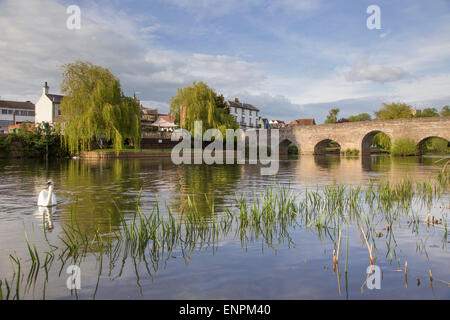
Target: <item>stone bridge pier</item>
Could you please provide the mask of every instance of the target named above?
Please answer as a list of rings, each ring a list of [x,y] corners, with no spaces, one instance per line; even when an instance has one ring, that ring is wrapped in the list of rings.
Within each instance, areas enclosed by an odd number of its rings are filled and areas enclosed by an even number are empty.
[[[292,144],[297,146],[300,154],[313,154],[318,155],[326,153],[326,147],[330,141],[334,141],[339,144],[341,151],[345,151],[349,149],[355,149],[359,151],[361,155],[366,155],[370,154],[370,148],[373,137],[378,133],[382,132],[386,134],[390,137],[392,143],[399,138],[406,137],[413,139],[419,147],[428,139],[434,137],[439,137],[450,141],[450,117],[433,117],[431,118],[422,118],[352,122],[336,124],[326,124],[311,126],[303,126],[301,125],[291,126],[279,130],[279,142],[280,154],[287,154],[288,148]]]

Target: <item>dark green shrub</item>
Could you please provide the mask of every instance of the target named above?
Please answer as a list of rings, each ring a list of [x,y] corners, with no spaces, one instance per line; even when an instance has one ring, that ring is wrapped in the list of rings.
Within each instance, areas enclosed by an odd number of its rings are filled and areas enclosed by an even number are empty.
[[[394,141],[391,151],[391,154],[395,156],[410,156],[418,154],[418,148],[414,140],[410,138],[406,137],[402,137]]]

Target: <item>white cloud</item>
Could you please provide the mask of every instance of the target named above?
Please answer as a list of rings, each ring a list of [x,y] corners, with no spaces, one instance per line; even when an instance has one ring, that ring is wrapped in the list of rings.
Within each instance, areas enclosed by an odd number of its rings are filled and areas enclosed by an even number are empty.
[[[371,81],[375,82],[382,83],[390,82],[399,80],[407,76],[408,74],[406,71],[399,67],[391,66],[384,66],[376,64],[369,64],[368,57],[366,56],[359,56],[357,63],[353,67],[351,71],[346,75],[346,79],[353,82],[360,81]]]
[[[379,101],[429,101],[433,99],[440,101],[447,97],[450,84],[450,72],[444,62],[450,57],[450,24],[442,25],[440,34],[422,39],[413,36],[402,38],[394,32],[382,40],[377,37],[381,47],[362,48],[353,42],[336,42],[270,26],[272,36],[278,35],[282,42],[291,44],[287,47],[279,46],[282,51],[292,49],[302,58],[316,65],[321,72],[313,75],[300,72],[298,74],[278,72],[277,67],[285,67],[284,62],[272,60],[255,63],[235,56],[206,54],[201,52],[201,47],[196,51],[182,52],[159,47],[154,42],[167,28],[155,17],[130,16],[125,12],[93,4],[82,8],[82,30],[71,31],[66,28],[66,7],[55,0],[0,0],[0,57],[7,57],[0,60],[0,85],[2,98],[36,101],[40,94],[43,81],[49,81],[52,92],[57,92],[61,79],[61,65],[78,59],[86,60],[108,68],[119,77],[126,94],[132,95],[134,91],[140,91],[139,97],[149,107],[157,106],[163,110],[167,110],[170,97],[176,93],[176,89],[194,81],[205,81],[218,92],[230,97],[236,96],[260,107],[262,116],[291,120],[305,116],[321,119],[331,107],[338,106],[344,112],[370,112]],[[321,5],[320,1],[294,1],[268,2],[252,0],[209,1],[177,0],[178,5],[190,10],[204,10],[205,14],[213,7],[214,14],[232,13],[238,8],[251,8],[265,3],[268,10],[314,11]],[[368,52],[378,64],[370,64],[367,57],[361,57],[353,67],[349,67],[358,57]],[[242,46],[243,51],[241,57],[251,52]],[[410,78],[407,70],[415,76]],[[195,24],[199,28],[205,27],[200,24]],[[224,48],[228,45],[225,39]]]
[[[144,46],[140,40],[141,33],[154,34],[158,31],[157,24],[142,29],[133,17],[129,17],[123,12],[116,13],[108,9],[104,11],[96,6],[91,12],[89,8],[82,8],[82,26],[80,30],[67,30],[66,25],[67,14],[64,6],[55,1],[47,0],[24,1],[7,0],[0,2],[0,31],[0,42],[7,45],[0,45],[0,55],[8,59],[0,59],[0,84],[2,98],[36,101],[40,94],[43,82],[48,81],[53,92],[57,92],[61,78],[61,65],[78,60],[87,60],[110,69],[120,79],[126,94],[130,95],[135,91],[140,91],[142,100],[166,102],[176,93],[176,88],[181,87],[193,81],[204,81],[219,90],[230,90],[236,88],[257,86],[265,77],[259,69],[260,65],[229,56],[179,52]]]

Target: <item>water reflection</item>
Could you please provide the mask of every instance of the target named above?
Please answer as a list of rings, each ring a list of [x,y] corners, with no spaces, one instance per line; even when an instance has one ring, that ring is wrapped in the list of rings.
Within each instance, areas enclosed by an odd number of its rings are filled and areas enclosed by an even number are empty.
[[[43,222],[44,226],[45,229],[49,231],[53,230],[54,227],[53,222],[53,216],[56,212],[56,206],[48,207],[46,207],[38,206],[36,211],[35,214],[36,218]]]
[[[258,192],[274,183],[290,184],[293,189],[301,192],[308,188],[335,184],[368,185],[369,181],[402,181],[406,176],[420,181],[434,178],[439,170],[433,158],[391,158],[387,156],[355,157],[343,157],[330,155],[319,157],[303,156],[281,160],[279,174],[274,177],[261,176],[259,167],[254,165],[176,166],[168,159],[147,160],[125,159],[94,161],[65,161],[46,164],[38,162],[0,162],[0,173],[3,180],[0,186],[0,220],[1,260],[8,262],[8,254],[15,251],[26,256],[26,251],[19,251],[23,246],[6,238],[12,232],[23,235],[23,221],[29,215],[51,233],[50,240],[70,242],[70,238],[64,231],[72,226],[75,216],[78,230],[90,240],[114,238],[112,231],[122,229],[121,212],[128,223],[132,222],[138,203],[147,217],[158,200],[162,215],[168,219],[166,205],[171,208],[176,222],[194,221],[192,234],[199,237],[188,243],[183,232],[182,237],[173,239],[158,238],[162,245],[154,255],[145,257],[141,269],[139,256],[131,255],[135,259],[131,266],[141,288],[139,278],[146,269],[150,278],[170,261],[171,266],[160,282],[166,287],[158,289],[167,297],[177,296],[169,287],[181,281],[190,283],[191,293],[196,281],[189,282],[189,272],[207,277],[210,271],[216,280],[221,277],[231,284],[230,293],[253,276],[256,284],[261,277],[266,278],[272,268],[288,265],[295,269],[299,260],[312,259],[309,279],[304,278],[304,269],[299,268],[296,280],[301,278],[303,287],[314,290],[324,276],[314,271],[330,261],[331,252],[338,242],[337,228],[326,228],[309,225],[310,212],[298,220],[283,220],[292,224],[271,233],[271,228],[247,229],[246,233],[235,233],[237,221],[226,222],[225,210],[237,205],[235,198],[245,194],[251,203],[253,192]],[[436,226],[431,226],[419,235],[419,224],[414,221],[407,225],[401,220],[395,231],[385,229],[391,214],[378,208],[373,208],[382,217],[371,216],[367,223],[374,226],[369,239],[380,246],[376,248],[378,261],[388,264],[404,258],[407,252],[416,269],[425,269],[428,262],[437,264],[436,272],[445,273],[445,262],[448,266],[447,243]],[[90,258],[89,266],[97,266],[104,254],[109,255],[110,268],[130,278],[130,270],[122,264],[124,248],[110,248],[106,240],[104,245],[94,245],[87,251],[95,256]],[[35,202],[41,187],[49,179],[54,180],[57,187],[55,192],[60,202],[57,208],[37,208]],[[349,235],[352,258],[351,263],[355,269],[368,262],[359,230],[349,229]],[[341,275],[345,274],[345,296],[349,296],[348,279],[341,266],[331,280],[337,281],[339,295],[344,290]],[[271,291],[284,287],[297,299],[292,280],[280,275],[281,284],[273,284]],[[215,230],[197,223],[198,214],[209,221],[222,222],[219,237]],[[244,258],[247,265],[245,275],[242,279],[229,264]],[[401,219],[414,217],[437,208],[418,206]],[[200,253],[212,251],[214,256],[220,246],[220,254],[211,261]],[[206,271],[199,267],[200,262],[222,266]],[[269,287],[262,285],[264,294],[246,297],[269,297]],[[176,240],[173,252],[162,244]],[[190,272],[185,267],[192,259],[196,261]],[[359,273],[352,272],[348,277],[360,281]],[[0,261],[0,271],[7,272],[7,264]],[[331,297],[328,292],[320,295]],[[392,207],[399,213],[401,208]],[[294,251],[298,244],[300,252]],[[270,252],[275,252],[275,259]]]

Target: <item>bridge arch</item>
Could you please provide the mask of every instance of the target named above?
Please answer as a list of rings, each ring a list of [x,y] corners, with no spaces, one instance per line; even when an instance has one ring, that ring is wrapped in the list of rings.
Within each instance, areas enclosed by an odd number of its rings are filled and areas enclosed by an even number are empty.
[[[374,138],[377,134],[382,133],[386,134],[389,138],[392,144],[392,136],[385,132],[380,130],[372,130],[364,135],[364,136],[361,143],[361,154],[364,156],[370,155],[371,153],[371,148],[373,141]]]
[[[445,148],[445,143],[443,142],[446,141],[447,143],[447,152],[448,150],[450,145],[450,141],[447,139],[441,136],[435,135],[431,136],[429,136],[422,139],[418,142],[417,146],[420,153],[421,154],[425,153],[427,148],[427,142],[434,138],[436,138],[441,139],[444,144],[444,145],[440,146],[441,148]],[[434,150],[437,151],[441,151],[439,150]],[[437,146],[432,146],[435,147]]]
[[[314,147],[314,154],[317,155],[324,155],[328,153],[340,153],[341,148],[341,144],[335,140],[334,139],[326,138],[328,139],[324,139],[316,143]],[[339,149],[335,152],[331,152],[328,150],[327,150],[331,142],[335,142],[337,145]]]
[[[293,145],[297,148],[298,152],[300,152],[300,149],[298,145],[289,139],[288,138],[284,138],[279,144],[279,154],[286,155],[288,154],[289,148],[292,144]]]

